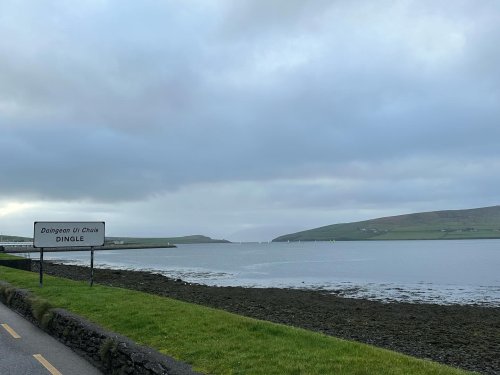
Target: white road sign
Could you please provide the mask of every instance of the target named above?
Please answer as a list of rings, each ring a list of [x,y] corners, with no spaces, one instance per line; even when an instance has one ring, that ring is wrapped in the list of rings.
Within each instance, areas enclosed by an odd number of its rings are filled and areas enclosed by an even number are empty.
[[[105,222],[34,222],[34,248],[71,247],[87,247],[100,246],[104,245],[105,235]]]

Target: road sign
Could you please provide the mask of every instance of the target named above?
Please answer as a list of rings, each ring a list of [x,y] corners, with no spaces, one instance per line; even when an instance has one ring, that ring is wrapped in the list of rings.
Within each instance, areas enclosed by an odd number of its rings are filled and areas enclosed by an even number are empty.
[[[34,222],[34,248],[41,248],[68,247],[87,247],[100,246],[104,245],[105,237],[105,222]]]

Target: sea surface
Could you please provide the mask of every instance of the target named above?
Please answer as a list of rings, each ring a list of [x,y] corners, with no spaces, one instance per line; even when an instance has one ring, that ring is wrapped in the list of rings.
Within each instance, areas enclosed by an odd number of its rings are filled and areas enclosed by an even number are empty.
[[[296,288],[321,290],[349,297],[388,301],[428,302],[442,304],[476,304],[486,306],[500,306],[500,240],[448,240],[444,241],[378,241],[275,243],[207,244],[183,245],[170,249],[113,250],[95,251],[95,267],[150,271],[186,281],[209,285],[230,286]],[[69,264],[90,265],[90,251],[45,253],[44,259],[59,260]]]

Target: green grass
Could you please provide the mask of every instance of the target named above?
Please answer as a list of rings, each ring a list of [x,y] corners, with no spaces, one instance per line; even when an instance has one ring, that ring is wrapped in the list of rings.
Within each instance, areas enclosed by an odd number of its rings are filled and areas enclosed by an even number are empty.
[[[24,259],[21,257],[8,254],[4,254],[0,253],[0,260],[9,260]]]
[[[339,339],[304,330],[243,317],[222,311],[186,303],[171,299],[129,290],[95,285],[91,289],[87,283],[46,276],[43,289],[38,287],[38,274],[0,267],[0,279],[22,288],[30,290],[36,295],[49,301],[51,305],[64,308],[82,316],[106,328],[124,335],[141,344],[155,348],[161,352],[192,364],[198,371],[214,374],[382,374],[466,374],[466,372],[371,346]]]
[[[32,238],[28,237],[16,236],[6,235],[2,234],[1,236],[0,234],[0,242],[6,241],[7,242],[21,242],[32,241]]]
[[[454,210],[427,212],[387,217],[357,222],[335,224],[281,236],[273,240],[278,242],[295,241],[305,241],[354,240],[407,240],[442,239],[467,239],[500,238],[500,206],[492,206],[483,208],[463,210]]]

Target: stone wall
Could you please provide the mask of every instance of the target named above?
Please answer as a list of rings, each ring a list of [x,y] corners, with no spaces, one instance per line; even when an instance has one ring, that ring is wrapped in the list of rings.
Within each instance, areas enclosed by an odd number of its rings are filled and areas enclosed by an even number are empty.
[[[105,374],[139,374],[200,375],[188,365],[166,356],[150,348],[138,345],[126,337],[110,332],[80,317],[65,310],[52,308],[47,302],[23,290],[12,287],[10,284],[0,281],[0,301],[19,313],[85,358]]]

